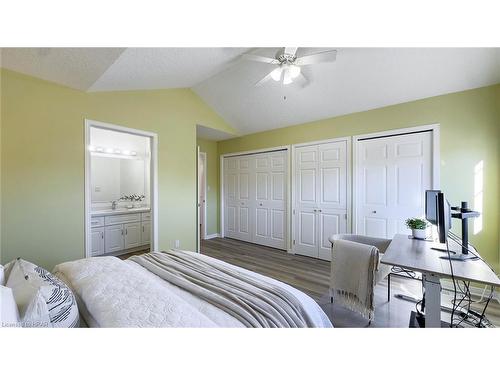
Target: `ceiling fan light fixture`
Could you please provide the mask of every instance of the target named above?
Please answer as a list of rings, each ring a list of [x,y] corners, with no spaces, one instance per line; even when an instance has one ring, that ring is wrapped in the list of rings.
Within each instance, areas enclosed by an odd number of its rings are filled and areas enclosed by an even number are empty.
[[[293,82],[289,69],[286,69],[284,73],[283,84],[286,85],[287,85]]]
[[[297,78],[300,75],[301,69],[299,66],[294,65],[290,65],[288,69],[290,77],[293,79],[293,78]]]
[[[276,81],[280,81],[281,79],[282,73],[282,69],[283,68],[279,67],[275,69],[271,72],[271,78]]]

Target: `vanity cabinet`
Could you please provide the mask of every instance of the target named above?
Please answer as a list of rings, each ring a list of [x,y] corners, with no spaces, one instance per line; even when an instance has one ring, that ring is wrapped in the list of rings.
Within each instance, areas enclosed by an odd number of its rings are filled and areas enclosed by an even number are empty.
[[[105,254],[114,253],[147,245],[150,243],[151,231],[151,216],[150,212],[131,214],[126,212],[124,213],[113,213],[112,215],[100,214],[100,216],[93,216],[91,219],[91,256],[96,256]]]

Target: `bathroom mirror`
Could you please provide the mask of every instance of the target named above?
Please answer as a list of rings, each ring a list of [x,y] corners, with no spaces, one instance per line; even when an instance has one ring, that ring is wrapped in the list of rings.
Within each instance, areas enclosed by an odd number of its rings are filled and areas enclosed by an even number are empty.
[[[116,200],[125,195],[146,195],[145,201],[148,201],[149,189],[146,185],[149,178],[145,160],[141,159],[110,157],[91,155],[91,161],[92,165],[91,172],[91,197],[92,203],[108,203],[111,201]]]

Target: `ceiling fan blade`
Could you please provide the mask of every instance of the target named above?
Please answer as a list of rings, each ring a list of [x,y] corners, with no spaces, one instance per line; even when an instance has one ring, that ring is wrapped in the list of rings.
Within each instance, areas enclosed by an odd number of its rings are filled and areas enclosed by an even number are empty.
[[[302,87],[306,87],[310,82],[305,75],[301,72],[294,80],[294,82],[296,82]]]
[[[315,64],[319,63],[334,62],[336,59],[337,51],[335,50],[330,50],[328,51],[320,52],[315,54],[307,55],[302,57],[298,57],[295,61],[295,64],[301,66]]]
[[[257,82],[256,81],[255,86],[261,86],[268,82],[269,81],[273,79],[272,77],[273,73],[276,69],[275,69],[272,71],[263,78]],[[277,69],[279,69],[278,67]]]
[[[284,54],[292,55],[295,56],[296,52],[298,48],[299,47],[285,47],[284,50]]]
[[[279,64],[280,62],[276,59],[271,58],[257,55],[249,54],[243,54],[242,57],[242,59],[259,62],[263,63],[274,64]]]

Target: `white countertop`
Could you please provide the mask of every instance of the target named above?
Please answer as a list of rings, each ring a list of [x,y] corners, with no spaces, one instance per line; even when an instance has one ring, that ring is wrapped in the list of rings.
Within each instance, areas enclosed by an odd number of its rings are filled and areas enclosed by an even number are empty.
[[[104,216],[119,215],[124,214],[143,213],[150,212],[150,208],[148,207],[132,208],[128,209],[126,208],[120,207],[114,210],[110,209],[96,210],[91,212],[91,216]]]

